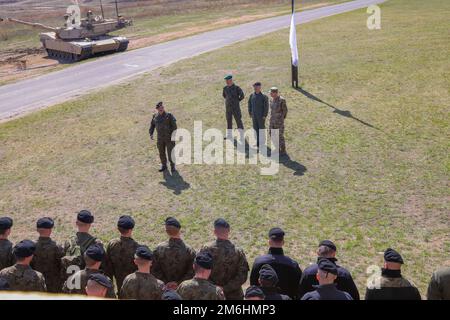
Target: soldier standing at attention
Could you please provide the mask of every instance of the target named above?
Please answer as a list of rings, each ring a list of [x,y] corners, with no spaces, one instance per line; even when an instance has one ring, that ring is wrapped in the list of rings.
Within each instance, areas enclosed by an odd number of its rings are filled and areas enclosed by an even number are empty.
[[[139,245],[132,237],[132,233],[136,223],[132,217],[125,215],[119,218],[117,225],[118,230],[121,236],[118,238],[111,240],[106,247],[105,266],[104,271],[111,279],[115,278],[118,291],[122,287],[123,279],[130,274],[137,270],[134,261],[135,253]]]
[[[222,288],[227,300],[242,300],[243,296],[242,285],[247,281],[249,266],[244,252],[241,248],[237,247],[229,240],[230,226],[224,219],[220,218],[214,222],[214,233],[216,240],[204,246],[200,251],[210,253],[214,262],[210,279],[212,283]]]
[[[145,246],[141,246],[136,249],[134,264],[138,267],[137,271],[127,276],[124,281],[119,294],[120,299],[150,300],[161,300],[165,288],[164,283],[153,276],[150,272],[152,265],[153,254],[149,248]]]
[[[302,272],[297,262],[284,254],[283,248],[285,232],[280,228],[272,228],[269,232],[269,246],[270,246],[268,254],[257,257],[254,262],[251,273],[250,280],[250,285],[258,285],[259,270],[263,265],[268,264],[274,268],[279,279],[279,283],[280,293],[287,295],[292,299],[296,299],[299,289],[299,282],[302,276]]]
[[[450,300],[450,267],[442,268],[435,271],[432,276],[428,286],[427,295],[427,300]]]
[[[167,288],[175,290],[181,282],[192,278],[194,274],[192,266],[196,255],[196,252],[181,239],[181,225],[178,220],[172,217],[168,217],[165,221],[165,228],[166,232],[170,239],[158,245],[154,251],[152,274],[165,283]]]
[[[292,300],[289,296],[279,293],[277,285],[279,280],[278,276],[275,270],[269,265],[265,264],[260,268],[258,281],[261,288],[265,296],[265,300]]]
[[[196,256],[193,267],[195,274],[193,279],[184,281],[177,287],[177,292],[183,300],[225,300],[224,294],[221,288],[215,285],[208,280],[211,274],[211,270],[213,266],[213,257],[207,252],[201,252]]]
[[[260,129],[262,134],[261,138],[264,138],[262,142],[265,143],[265,133],[264,135],[265,127],[265,123],[269,108],[269,101],[267,96],[261,92],[261,83],[257,82],[253,84],[254,89],[254,93],[251,94],[248,101],[248,111],[253,123],[253,128],[256,133],[257,143],[257,147],[261,146],[260,145]]]
[[[104,272],[100,270],[100,266],[105,256],[105,252],[102,245],[98,244],[93,244],[88,248],[84,254],[84,259],[86,268],[77,272],[73,274],[68,278],[64,284],[63,288],[63,292],[67,293],[85,295],[86,293],[86,288],[89,277],[93,274],[100,273]],[[109,287],[106,296],[109,298],[116,298],[113,285],[110,289]],[[108,278],[111,283],[113,282]]]
[[[36,243],[36,248],[33,259],[31,262],[31,267],[35,270],[41,272],[44,276],[48,292],[55,293],[61,292],[62,286],[61,275],[62,271],[61,264],[61,259],[63,256],[63,248],[50,238],[51,236],[54,225],[54,220],[48,217],[45,217],[38,220],[36,225],[39,238]]]
[[[108,291],[110,289],[114,286],[113,285],[109,278],[102,274],[98,273],[94,273],[89,276],[85,291],[87,296],[103,298],[105,298]]]
[[[162,166],[159,172],[167,171],[167,161],[166,150],[168,155],[168,156],[171,167],[171,172],[176,171],[175,164],[172,158],[172,151],[175,146],[175,142],[171,140],[172,134],[177,128],[176,119],[171,113],[165,112],[163,102],[158,102],[156,106],[157,113],[153,115],[149,131],[150,137],[153,141],[153,135],[156,128],[158,136],[157,141],[157,146]]]
[[[326,258],[321,258],[318,262],[318,266],[317,277],[319,284],[316,288],[316,290],[306,293],[300,300],[353,300],[351,296],[346,292],[338,290],[335,283],[338,273],[338,269],[334,263]]]
[[[8,267],[0,271],[0,278],[5,278],[9,285],[11,291],[30,291],[45,292],[46,290],[45,278],[40,272],[33,270],[30,266],[36,247],[35,243],[30,240],[23,240],[16,244],[13,250],[16,260],[16,264],[10,267]]]
[[[11,241],[8,240],[9,235],[10,235],[13,224],[13,220],[8,217],[0,217],[0,270],[5,268],[14,265],[13,245]]]
[[[225,100],[226,115],[227,127],[227,138],[231,138],[232,132],[232,118],[234,117],[238,129],[243,129],[242,116],[241,112],[240,103],[244,98],[244,93],[240,87],[234,84],[233,77],[231,74],[225,76],[224,79],[226,81],[226,85],[223,89],[223,97]]]
[[[366,290],[365,300],[421,300],[420,294],[417,288],[401,275],[401,267],[404,262],[400,254],[396,251],[388,247],[384,254],[384,267],[381,271],[381,275],[373,280],[371,285]]]
[[[285,127],[284,124],[287,114],[288,110],[287,108],[286,101],[283,97],[279,95],[279,89],[273,86],[270,90],[270,94],[272,98],[270,102],[271,117],[270,118],[270,125],[269,129],[279,129],[279,155],[282,156],[286,155],[286,148],[285,144],[284,131]]]

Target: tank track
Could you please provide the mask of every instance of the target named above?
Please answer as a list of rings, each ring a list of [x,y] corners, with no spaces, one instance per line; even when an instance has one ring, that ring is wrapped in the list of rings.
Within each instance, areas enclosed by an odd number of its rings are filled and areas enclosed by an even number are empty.
[[[46,50],[48,55],[48,57],[55,59],[56,59],[61,62],[69,63],[84,60],[92,56],[92,48],[90,47],[83,47],[82,50],[81,54],[78,55],[67,52],[60,51],[49,49]]]

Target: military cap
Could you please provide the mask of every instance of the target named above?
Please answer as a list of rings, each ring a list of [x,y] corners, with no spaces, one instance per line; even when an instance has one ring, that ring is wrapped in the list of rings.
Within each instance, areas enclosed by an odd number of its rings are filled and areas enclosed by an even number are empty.
[[[167,226],[171,226],[175,227],[179,229],[181,228],[181,224],[180,223],[176,218],[172,217],[168,217],[167,219],[166,217],[165,224]]]
[[[44,229],[52,229],[54,226],[54,222],[52,218],[48,217],[44,217],[39,219],[38,220],[36,224],[37,228]]]
[[[260,287],[256,286],[251,286],[247,288],[245,292],[245,298],[258,297],[264,299],[265,297],[264,293]]]
[[[271,87],[270,90],[270,92],[278,92],[279,91],[277,87]]]
[[[157,109],[161,107],[162,105],[163,107],[163,102],[161,101],[157,103],[155,107]]]
[[[255,82],[253,85],[254,87],[257,86],[261,86],[261,82]]]
[[[210,253],[208,252],[201,252],[197,254],[194,261],[196,265],[208,270],[212,269],[213,263],[213,259]]]
[[[175,291],[173,290],[166,290],[162,295],[162,300],[182,300],[181,296]]]
[[[133,229],[135,225],[135,221],[134,220],[131,216],[125,215],[124,215],[120,217],[117,224],[118,227],[123,229],[128,230]]]
[[[146,246],[139,246],[136,250],[135,256],[142,259],[151,261],[153,258],[153,254],[151,250]]]
[[[13,251],[14,255],[17,257],[22,258],[26,258],[31,256],[35,253],[36,246],[34,242],[30,240],[22,240],[14,246]]]
[[[269,234],[269,238],[275,240],[283,240],[285,235],[285,232],[280,228],[279,227],[275,227],[275,228],[270,229]]]
[[[229,229],[230,227],[229,223],[224,219],[223,218],[219,218],[214,221],[214,227],[217,228],[224,228]]]
[[[401,264],[405,263],[404,262],[401,255],[396,251],[394,249],[388,248],[384,253],[384,260],[387,262],[393,262]]]
[[[274,284],[278,283],[278,276],[276,272],[273,268],[273,267],[268,264],[265,264],[260,268],[259,273],[259,278],[265,280],[272,282]]]
[[[85,252],[86,256],[87,256],[93,260],[98,261],[102,261],[104,257],[105,253],[104,249],[103,248],[100,244],[94,244],[90,246],[89,247]]]
[[[0,230],[5,230],[10,229],[13,225],[13,220],[11,218],[7,217],[0,217]]]
[[[0,291],[5,290],[9,290],[10,288],[10,286],[6,278],[1,277],[0,280]]]
[[[225,80],[230,80],[234,77],[230,74],[229,74],[225,76],[224,79]]]
[[[322,270],[322,271],[330,273],[336,275],[338,274],[338,272],[336,264],[330,260],[326,258],[320,258],[318,262],[318,269]]]
[[[109,289],[112,288],[112,284],[110,279],[104,275],[100,273],[94,273],[89,276],[88,280],[94,281],[100,285],[104,287]]]
[[[319,243],[319,247],[321,246],[325,246],[333,250],[334,251],[338,250],[337,249],[335,245],[332,241],[328,240],[324,240]]]
[[[90,211],[86,210],[81,210],[77,215],[77,220],[84,223],[91,224],[94,222],[94,217],[91,213]]]

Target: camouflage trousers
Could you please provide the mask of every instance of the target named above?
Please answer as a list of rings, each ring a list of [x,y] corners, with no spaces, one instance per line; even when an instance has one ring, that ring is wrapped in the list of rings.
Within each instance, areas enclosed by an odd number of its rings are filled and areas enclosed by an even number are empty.
[[[243,126],[241,110],[239,106],[227,106],[226,109],[226,113],[227,129],[232,129],[232,120],[234,116],[234,118],[238,129],[242,129],[244,128]]]
[[[279,153],[281,154],[285,154],[286,152],[286,148],[284,134],[284,123],[280,125],[281,124],[275,123],[270,123],[269,129],[278,129],[279,131]],[[276,142],[273,141],[273,142],[276,146]]]
[[[172,158],[172,151],[175,146],[175,142],[170,140],[170,138],[168,139],[158,139],[157,143],[157,147],[159,152],[160,159],[163,166],[167,165],[167,161],[166,150],[167,152],[169,161],[171,165],[174,165],[174,162]]]

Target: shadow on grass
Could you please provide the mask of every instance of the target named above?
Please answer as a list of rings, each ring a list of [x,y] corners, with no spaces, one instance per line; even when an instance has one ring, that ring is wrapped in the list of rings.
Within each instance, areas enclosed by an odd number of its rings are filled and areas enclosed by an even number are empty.
[[[164,185],[167,189],[172,190],[175,195],[179,195],[183,192],[182,191],[186,190],[190,188],[190,184],[186,182],[180,174],[177,171],[170,173],[167,169],[163,174],[165,182],[160,182],[160,184]]]

